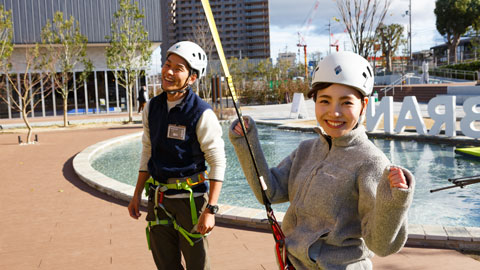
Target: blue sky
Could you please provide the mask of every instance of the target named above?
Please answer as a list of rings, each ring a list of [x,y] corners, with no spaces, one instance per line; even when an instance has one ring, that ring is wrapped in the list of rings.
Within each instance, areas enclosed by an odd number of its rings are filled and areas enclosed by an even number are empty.
[[[313,8],[315,0],[269,0],[270,22],[270,32],[271,54],[272,59],[275,60],[279,52],[285,52],[285,51],[298,53],[298,37],[297,32],[301,29],[309,13]],[[308,53],[318,51],[324,55],[329,51],[328,27],[329,19],[331,24],[331,30],[341,49],[351,50],[350,41],[348,37],[343,33],[345,28],[341,22],[334,22],[333,17],[340,17],[336,4],[334,0],[320,0],[320,5],[316,13],[306,36],[307,50]],[[439,35],[435,25],[435,16],[433,11],[435,7],[435,0],[412,0],[412,52],[428,49],[433,46],[443,43],[443,38]],[[394,23],[403,24],[406,30],[408,27],[408,16],[403,16],[408,9],[409,0],[393,0],[385,20],[387,24]],[[303,50],[300,55],[303,57]]]

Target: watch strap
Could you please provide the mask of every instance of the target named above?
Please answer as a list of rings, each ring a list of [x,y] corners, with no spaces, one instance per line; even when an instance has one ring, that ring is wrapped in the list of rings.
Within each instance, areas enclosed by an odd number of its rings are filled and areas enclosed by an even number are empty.
[[[206,208],[210,210],[210,213],[215,214],[217,213],[219,208],[218,205],[212,205],[208,203],[207,202]]]

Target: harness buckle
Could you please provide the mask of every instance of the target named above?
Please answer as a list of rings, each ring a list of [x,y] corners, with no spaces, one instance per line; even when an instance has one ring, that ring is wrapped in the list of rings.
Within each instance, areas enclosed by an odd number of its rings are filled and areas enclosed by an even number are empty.
[[[196,182],[192,182],[192,178],[188,177],[187,179],[186,177],[186,181],[189,186],[194,186],[202,183],[205,182],[206,178],[205,179],[204,173],[200,173],[197,175],[199,180]]]

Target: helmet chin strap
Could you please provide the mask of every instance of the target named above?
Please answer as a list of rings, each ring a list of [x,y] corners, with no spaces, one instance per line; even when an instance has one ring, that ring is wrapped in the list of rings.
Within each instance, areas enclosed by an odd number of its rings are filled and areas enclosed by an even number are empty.
[[[183,87],[182,89],[174,90],[164,90],[162,86],[162,91],[163,89],[166,93],[167,91],[167,94],[173,95],[177,93],[184,93],[188,90],[185,89],[188,87]]]
[[[166,92],[167,92],[167,94],[173,95],[177,93],[184,93],[188,90],[185,89],[189,86],[188,82],[190,78],[191,74],[189,71],[189,75],[188,77],[185,81],[184,85],[179,89],[175,90],[167,90],[163,89],[163,85],[161,85],[162,90]]]

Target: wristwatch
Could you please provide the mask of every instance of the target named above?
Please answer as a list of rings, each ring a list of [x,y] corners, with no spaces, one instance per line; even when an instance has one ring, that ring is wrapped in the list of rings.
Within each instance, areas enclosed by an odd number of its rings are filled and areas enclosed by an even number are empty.
[[[207,203],[206,208],[209,209],[210,213],[215,215],[218,211],[219,209],[218,205],[211,205]]]

